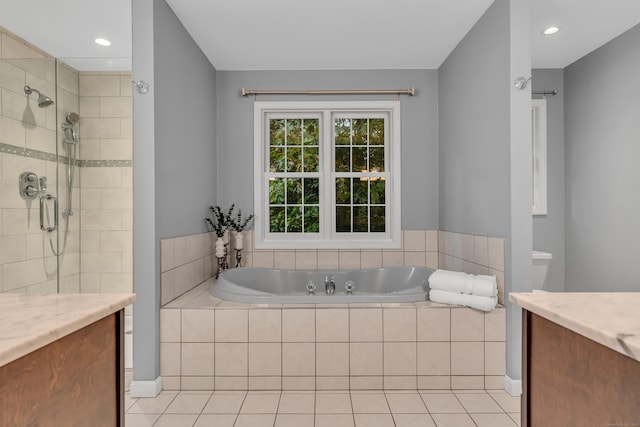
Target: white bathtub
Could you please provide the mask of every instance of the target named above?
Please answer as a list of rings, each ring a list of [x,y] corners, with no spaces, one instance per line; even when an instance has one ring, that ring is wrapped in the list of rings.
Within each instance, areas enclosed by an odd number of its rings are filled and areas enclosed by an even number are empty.
[[[428,300],[428,277],[435,270],[423,267],[386,267],[385,268],[358,270],[284,270],[261,268],[238,268],[224,271],[210,289],[212,295],[223,300],[247,303],[272,304],[291,303],[304,303],[317,304],[335,303],[410,302]],[[335,294],[325,293],[325,280],[327,276],[335,278]],[[345,283],[352,281],[355,288],[351,295],[345,291]],[[310,294],[307,290],[307,285],[310,280],[316,285],[316,293]]]

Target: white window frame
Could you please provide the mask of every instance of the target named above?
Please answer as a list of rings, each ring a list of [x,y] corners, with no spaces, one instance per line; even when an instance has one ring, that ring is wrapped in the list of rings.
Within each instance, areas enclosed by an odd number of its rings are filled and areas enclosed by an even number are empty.
[[[360,101],[314,102],[254,102],[254,208],[256,215],[255,221],[254,244],[255,249],[328,249],[401,248],[401,178],[400,101]],[[388,171],[380,175],[388,174],[385,189],[386,217],[389,221],[384,233],[335,233],[335,190],[333,165],[334,135],[333,116],[350,113],[354,115],[361,114],[385,114],[388,118],[388,124],[385,128],[385,158]],[[319,160],[320,172],[313,175],[318,175],[321,181],[320,190],[320,233],[270,233],[268,221],[268,179],[267,174],[268,149],[266,145],[268,129],[267,115],[283,116],[287,114],[291,116],[302,115],[309,117],[315,113],[321,118],[319,131],[320,137]]]
[[[533,99],[532,102],[532,189],[533,198],[532,203],[532,215],[547,215],[547,116],[546,99]]]

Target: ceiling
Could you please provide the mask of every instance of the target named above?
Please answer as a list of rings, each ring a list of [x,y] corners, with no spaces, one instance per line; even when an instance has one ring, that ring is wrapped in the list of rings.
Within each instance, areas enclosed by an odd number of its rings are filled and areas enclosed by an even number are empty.
[[[533,68],[564,68],[634,26],[640,23],[640,1],[636,0],[532,0],[531,20],[532,28],[532,62]],[[560,27],[561,31],[552,36],[545,36],[541,34],[543,30],[552,25]]]
[[[214,0],[206,2],[199,0],[167,0],[171,7],[214,66],[219,70],[338,69],[436,69],[491,4],[493,0],[342,0],[311,1],[307,0]]]
[[[318,69],[437,69],[452,50],[494,0],[286,0],[166,0],[214,66],[219,70]],[[0,0],[0,24],[56,57],[63,58],[79,70],[119,70],[131,68],[131,0]],[[640,0],[532,0],[532,62],[534,68],[563,68],[640,22]],[[561,31],[553,36],[541,36],[541,30],[550,25],[561,26]],[[93,41],[98,36],[113,41],[110,47],[97,46]]]
[[[130,70],[132,53],[131,30],[132,23],[131,14],[131,0],[0,0],[0,25],[14,33],[55,57],[64,59],[68,64],[81,71],[96,70]],[[112,41],[111,46],[105,47],[95,44],[93,40],[100,37]]]

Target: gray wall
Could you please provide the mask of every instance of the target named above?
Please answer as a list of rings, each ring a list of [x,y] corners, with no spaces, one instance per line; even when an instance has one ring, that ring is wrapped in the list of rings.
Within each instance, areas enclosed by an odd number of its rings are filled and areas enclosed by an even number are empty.
[[[134,290],[138,296],[134,308],[134,382],[131,390],[138,390],[137,381],[142,389],[149,386],[143,383],[154,381],[159,377],[159,342],[160,270],[159,239],[206,231],[204,220],[208,204],[215,202],[216,195],[215,148],[216,134],[215,71],[164,0],[136,0],[133,4],[133,80],[143,79],[150,84],[151,90],[146,96],[134,93]]]
[[[524,91],[514,87],[513,83],[517,78],[531,76],[531,67],[530,0],[509,0],[509,78],[505,83],[509,90],[510,114],[510,133],[509,156],[510,174],[509,178],[510,188],[510,229],[505,248],[505,294],[512,292],[530,292],[532,288],[532,261],[531,257],[532,241],[532,160],[531,137],[531,91],[529,85]],[[513,395],[521,392],[522,364],[522,347],[521,332],[522,311],[517,305],[506,301],[506,372],[507,376],[506,387]]]
[[[509,78],[509,9],[501,2],[495,2],[438,69],[439,125],[440,230],[498,237],[506,237],[508,232],[509,200],[509,88],[505,83]]]
[[[440,230],[488,236],[505,237],[505,293],[531,290],[531,235],[532,231],[531,204],[530,90],[519,91],[510,84],[517,77],[530,75],[529,0],[496,0],[445,61],[438,71],[439,85],[439,108]],[[507,302],[507,375],[516,380],[521,379],[521,348],[520,309]]]
[[[254,211],[253,202],[253,98],[242,98],[241,87],[256,89],[398,89],[416,86],[416,97],[401,96],[402,140],[402,229],[438,229],[438,110],[437,74],[435,70],[363,70],[359,71],[217,71],[218,128],[218,158],[225,160],[218,163],[218,203],[224,207],[234,203],[248,213]],[[362,100],[395,100],[396,96],[294,96],[259,96],[257,101]]]
[[[637,273],[637,265],[640,258],[640,128],[640,87],[637,83],[640,72],[640,24],[565,69],[565,82],[566,222],[566,278],[565,287],[566,291],[640,291],[640,280]]]
[[[207,208],[216,202],[216,71],[164,0],[159,0],[155,2],[154,19],[154,48],[156,91],[155,98],[155,124],[157,169],[156,174],[156,209],[158,238],[163,238],[200,233],[207,230],[204,220],[208,213]]]
[[[546,287],[549,291],[564,291],[565,259],[565,239],[564,235],[565,207],[565,201],[564,164],[565,160],[564,147],[564,69],[534,69],[533,72],[532,91],[557,90],[559,94],[547,97],[547,216],[533,216],[533,249],[551,253],[553,257],[550,263]]]
[[[133,178],[134,186],[133,209],[133,255],[134,265],[133,274],[134,284],[133,289],[137,296],[133,309],[133,328],[136,332],[133,336],[133,382],[131,386],[132,397],[139,396],[135,382],[155,381],[160,375],[159,346],[159,308],[160,301],[159,272],[159,249],[156,234],[155,183],[154,104],[155,92],[153,47],[154,43],[154,0],[137,0],[132,3],[133,33],[133,63],[132,78],[136,80],[143,79],[151,85],[151,91],[144,96],[133,90],[133,141]]]

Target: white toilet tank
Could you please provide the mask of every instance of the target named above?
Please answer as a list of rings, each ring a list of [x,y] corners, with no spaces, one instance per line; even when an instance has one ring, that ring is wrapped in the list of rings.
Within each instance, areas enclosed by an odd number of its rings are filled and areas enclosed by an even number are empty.
[[[544,252],[536,251],[532,251],[533,265],[533,290],[544,290],[546,283],[549,263],[552,258],[552,254]]]

